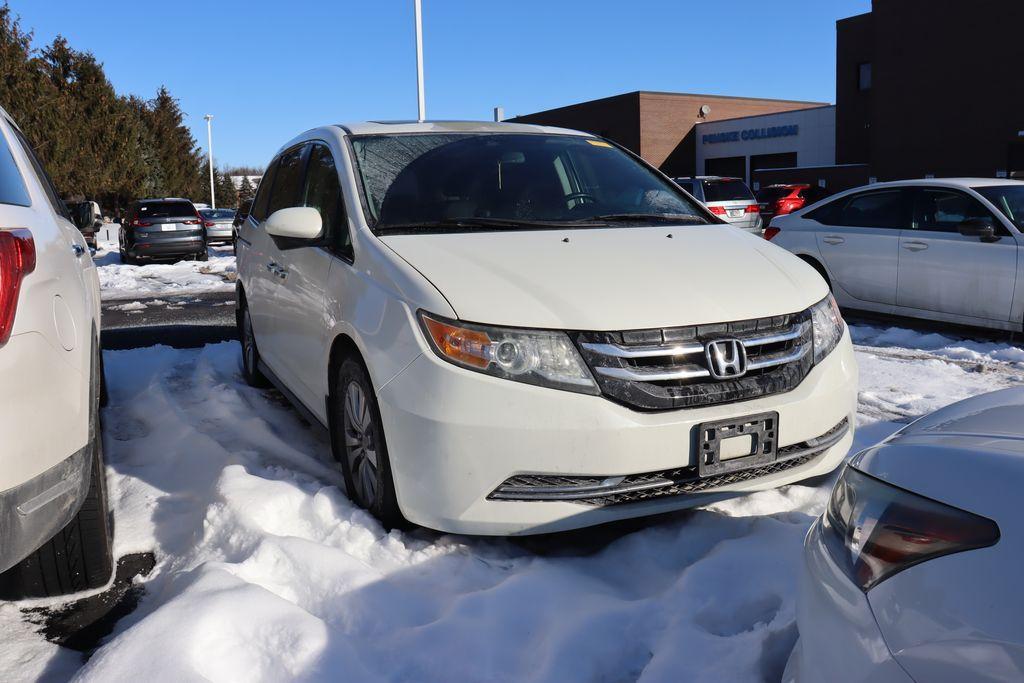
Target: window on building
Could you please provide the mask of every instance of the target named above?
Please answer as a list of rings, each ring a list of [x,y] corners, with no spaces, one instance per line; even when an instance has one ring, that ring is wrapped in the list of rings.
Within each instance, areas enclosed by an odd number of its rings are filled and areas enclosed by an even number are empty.
[[[872,64],[869,62],[865,62],[858,65],[858,86],[859,90],[864,91],[870,90],[872,86]]]

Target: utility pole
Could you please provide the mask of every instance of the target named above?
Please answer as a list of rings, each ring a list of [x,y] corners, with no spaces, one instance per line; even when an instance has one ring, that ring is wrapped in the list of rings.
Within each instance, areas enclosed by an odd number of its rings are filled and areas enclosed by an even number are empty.
[[[216,210],[216,205],[214,179],[214,173],[212,145],[212,122],[213,116],[209,114],[203,116],[207,123],[208,133],[208,149],[209,171],[209,177],[211,197],[211,208]]]
[[[414,0],[415,28],[416,52],[417,80],[418,112],[418,121],[422,122],[426,120],[425,107],[424,78],[423,65],[422,32],[422,19],[421,0]]]

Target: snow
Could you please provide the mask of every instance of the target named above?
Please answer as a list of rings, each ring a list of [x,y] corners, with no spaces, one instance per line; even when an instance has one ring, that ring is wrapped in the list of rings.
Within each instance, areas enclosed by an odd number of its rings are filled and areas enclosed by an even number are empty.
[[[161,347],[104,353],[112,400],[104,415],[111,501],[117,519],[115,553],[155,551],[157,561],[139,606],[83,667],[77,655],[42,641],[11,605],[0,605],[5,647],[0,650],[0,680],[77,676],[76,680],[349,681],[777,681],[796,636],[794,598],[804,533],[826,503],[831,481],[757,493],[696,510],[552,536],[520,539],[467,538],[420,530],[388,533],[370,516],[347,501],[327,446],[277,394],[248,388],[240,377],[238,344],[224,343],[186,351]],[[908,420],[960,398],[1020,383],[1024,376],[1017,347],[1001,342],[976,342],[896,328],[852,326],[862,379],[856,450],[884,438]]]
[[[127,299],[154,296],[168,296],[214,292],[234,292],[236,275],[235,258],[230,247],[210,247],[209,260],[205,262],[193,261],[146,263],[142,265],[121,264],[119,257],[117,224],[107,224],[98,235],[97,251],[94,257],[100,282],[101,296],[104,300]],[[121,310],[143,310],[139,308],[132,309]]]

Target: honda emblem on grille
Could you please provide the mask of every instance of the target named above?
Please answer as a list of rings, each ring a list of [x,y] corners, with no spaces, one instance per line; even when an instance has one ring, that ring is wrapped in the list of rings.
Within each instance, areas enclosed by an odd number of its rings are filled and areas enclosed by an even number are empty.
[[[745,346],[738,339],[725,339],[708,342],[705,347],[705,351],[708,368],[711,375],[714,379],[721,380],[732,379],[741,377],[747,372],[747,360]]]

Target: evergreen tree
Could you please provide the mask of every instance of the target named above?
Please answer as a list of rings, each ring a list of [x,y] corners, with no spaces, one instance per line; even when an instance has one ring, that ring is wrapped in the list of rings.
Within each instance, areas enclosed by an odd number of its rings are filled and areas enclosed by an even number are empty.
[[[192,198],[202,195],[206,177],[203,173],[203,159],[188,128],[184,124],[184,116],[176,99],[172,97],[165,87],[161,87],[145,111],[145,122],[154,140],[156,156],[159,160],[162,171],[163,190],[157,194],[168,196],[178,196]],[[207,187],[205,194],[210,194]]]
[[[236,208],[238,200],[238,193],[231,176],[225,172],[219,174],[220,178],[216,185],[217,205],[221,208]]]
[[[239,204],[245,201],[254,199],[255,194],[255,190],[247,175],[243,175],[241,181],[238,193],[238,198]]]

